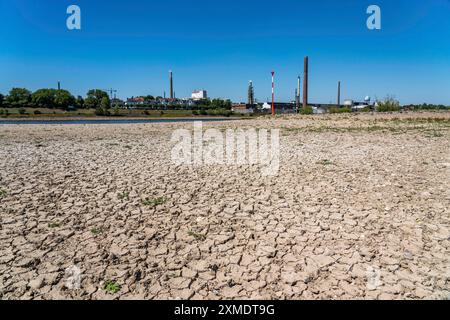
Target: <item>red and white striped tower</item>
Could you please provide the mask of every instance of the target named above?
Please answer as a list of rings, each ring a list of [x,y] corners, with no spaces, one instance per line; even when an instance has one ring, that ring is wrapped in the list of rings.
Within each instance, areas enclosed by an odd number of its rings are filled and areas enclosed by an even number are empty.
[[[275,72],[273,71],[271,72],[272,76],[272,115],[275,115],[274,98],[274,76]]]

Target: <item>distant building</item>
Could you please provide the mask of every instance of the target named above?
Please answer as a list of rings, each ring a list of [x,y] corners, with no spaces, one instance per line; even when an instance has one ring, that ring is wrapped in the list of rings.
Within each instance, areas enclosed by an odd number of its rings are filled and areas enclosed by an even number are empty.
[[[295,102],[290,102],[286,103],[280,102],[275,102],[274,104],[275,112],[278,113],[296,113],[296,106]],[[270,102],[266,102],[262,104],[258,104],[260,110],[267,113],[271,112],[272,106]]]
[[[140,106],[144,105],[145,101],[145,98],[143,97],[132,97],[127,99],[126,105],[132,107],[136,106]]]
[[[193,100],[198,100],[207,99],[207,91],[205,90],[194,90],[191,96]]]
[[[113,98],[111,101],[111,104],[113,108],[120,108],[124,106],[125,104],[126,103],[122,100],[117,98]]]

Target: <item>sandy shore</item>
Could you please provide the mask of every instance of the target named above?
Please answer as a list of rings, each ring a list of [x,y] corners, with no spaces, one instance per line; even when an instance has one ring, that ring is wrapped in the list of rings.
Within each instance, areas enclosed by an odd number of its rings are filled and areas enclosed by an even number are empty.
[[[0,125],[0,299],[165,299],[169,298],[210,299],[252,298],[257,299],[450,299],[450,113],[410,113],[387,115],[330,115],[204,123],[205,128],[281,128],[281,162],[277,177],[263,177],[256,166],[219,165],[194,168],[172,165],[170,134],[177,128],[192,129],[192,123],[89,125]],[[67,288],[67,269],[74,266],[81,270],[81,288],[73,290]],[[107,281],[116,289],[104,290]]]

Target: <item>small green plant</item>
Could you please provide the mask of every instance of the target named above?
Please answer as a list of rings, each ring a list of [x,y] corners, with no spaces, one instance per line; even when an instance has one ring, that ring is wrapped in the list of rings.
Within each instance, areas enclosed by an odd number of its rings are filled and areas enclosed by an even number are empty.
[[[102,233],[102,229],[97,228],[93,228],[92,227],[91,232],[93,235],[98,235]]]
[[[152,198],[154,199],[146,198],[147,199],[143,200],[143,204],[147,206],[152,206],[152,207],[163,204],[167,201],[166,198],[162,197],[158,197],[160,198]]]
[[[48,226],[50,228],[56,228],[60,227],[61,224],[58,222],[51,222],[53,223],[49,223]]]
[[[0,198],[2,198],[6,196],[7,195],[7,191],[3,189],[0,188]]]
[[[334,164],[332,162],[332,161],[325,159],[326,160],[322,160],[316,163],[318,164],[326,166]]]
[[[106,282],[105,280],[104,288],[105,292],[109,294],[115,294],[119,292],[121,288],[121,286],[115,282],[111,280],[107,280]]]
[[[18,111],[20,115],[25,115],[26,113],[26,109],[24,108],[19,108]]]
[[[129,192],[124,192],[120,194],[118,194],[118,198],[121,200],[129,200]]]
[[[433,130],[434,131],[428,132],[427,137],[432,138],[436,138],[445,136],[441,133],[441,132]]]
[[[202,234],[196,233],[192,231],[190,231],[189,230],[188,235],[193,237],[197,240],[202,241],[206,239],[206,236]]]

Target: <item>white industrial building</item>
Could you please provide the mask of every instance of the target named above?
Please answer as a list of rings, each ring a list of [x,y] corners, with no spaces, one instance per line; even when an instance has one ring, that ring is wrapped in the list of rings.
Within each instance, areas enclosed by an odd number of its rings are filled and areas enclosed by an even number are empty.
[[[198,100],[207,99],[207,91],[205,90],[194,90],[191,96],[193,100]]]

